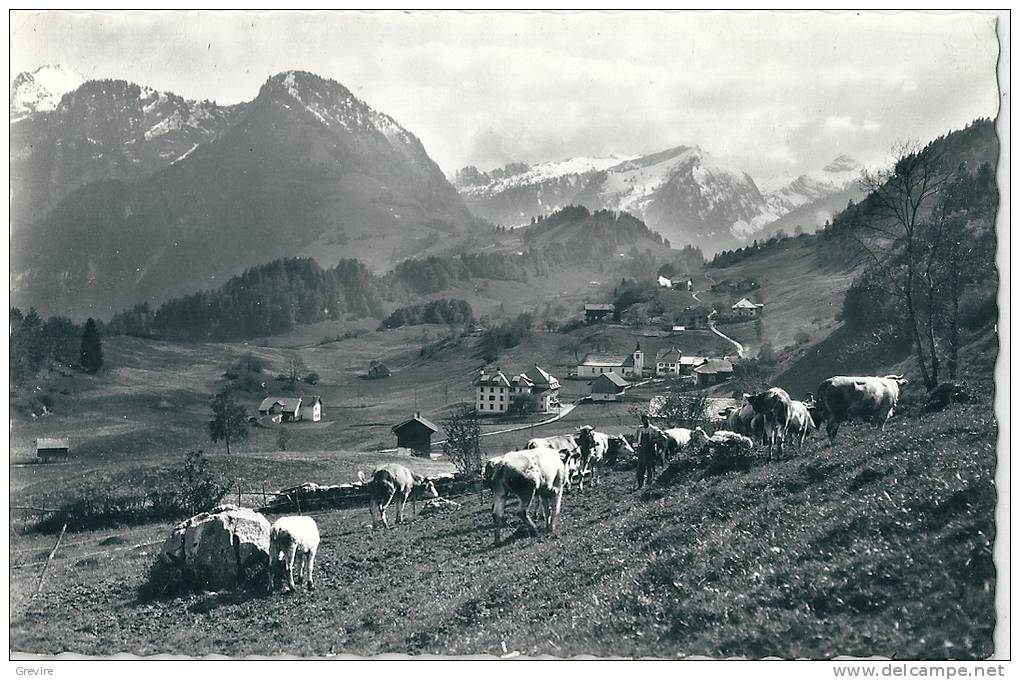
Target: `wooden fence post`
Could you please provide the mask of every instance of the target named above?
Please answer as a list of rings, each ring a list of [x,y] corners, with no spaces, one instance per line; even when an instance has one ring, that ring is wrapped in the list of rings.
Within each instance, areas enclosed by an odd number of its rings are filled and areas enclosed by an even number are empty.
[[[37,587],[32,597],[38,595],[42,588],[45,575],[48,567],[58,549],[68,524],[65,522],[56,542],[47,559],[47,560],[42,569]]]
[[[237,481],[237,504],[239,508],[241,505],[241,482],[239,478]]]

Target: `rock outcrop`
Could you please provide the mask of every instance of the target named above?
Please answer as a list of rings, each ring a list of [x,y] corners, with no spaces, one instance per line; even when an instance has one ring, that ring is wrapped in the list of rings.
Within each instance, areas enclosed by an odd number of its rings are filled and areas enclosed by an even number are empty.
[[[174,528],[161,549],[159,559],[165,564],[176,568],[185,584],[196,589],[223,590],[246,586],[256,586],[267,582],[271,525],[263,515],[251,509],[225,504],[181,522]]]

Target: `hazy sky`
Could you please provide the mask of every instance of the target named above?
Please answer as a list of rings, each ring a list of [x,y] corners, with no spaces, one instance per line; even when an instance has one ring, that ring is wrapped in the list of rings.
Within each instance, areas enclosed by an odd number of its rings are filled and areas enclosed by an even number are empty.
[[[514,160],[535,161],[614,153],[649,153],[682,144],[696,144],[760,178],[815,169],[842,152],[873,164],[883,159],[892,143],[909,136],[924,141],[980,117],[995,117],[998,99],[995,72],[998,49],[993,18],[977,14],[768,12],[513,13],[53,12],[13,12],[11,18],[11,76],[47,63],[65,63],[88,77],[117,77],[192,97],[231,103],[252,99],[269,75],[297,67],[339,80],[373,107],[389,114],[421,138],[430,155],[447,171],[472,163],[485,169]]]

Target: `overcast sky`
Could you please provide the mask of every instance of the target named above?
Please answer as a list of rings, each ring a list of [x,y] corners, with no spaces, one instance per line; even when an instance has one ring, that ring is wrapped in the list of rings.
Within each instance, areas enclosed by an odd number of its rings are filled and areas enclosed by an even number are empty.
[[[842,152],[869,163],[879,163],[893,143],[908,136],[926,140],[980,117],[995,117],[998,99],[995,72],[998,51],[993,17],[974,14],[876,13],[518,13],[20,12],[11,15],[11,76],[47,63],[65,63],[90,78],[119,77],[186,96],[232,103],[252,99],[268,76],[294,67],[334,78],[415,133],[444,171],[472,163],[484,169],[515,160],[536,161],[615,153],[648,153],[683,144],[696,144],[760,179],[815,169]]]

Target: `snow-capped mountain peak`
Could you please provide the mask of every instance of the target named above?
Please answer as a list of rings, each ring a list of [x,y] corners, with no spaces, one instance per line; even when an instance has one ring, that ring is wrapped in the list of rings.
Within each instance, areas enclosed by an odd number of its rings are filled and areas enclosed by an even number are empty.
[[[10,116],[12,122],[37,112],[54,110],[64,95],[75,90],[85,82],[85,77],[66,65],[44,65],[31,72],[22,72],[13,81],[11,87],[11,97]]]
[[[351,91],[339,82],[304,71],[290,70],[271,77],[264,87],[261,96],[275,96],[280,106],[290,109],[293,105],[307,112],[320,123],[330,128],[340,128],[347,132],[378,131],[394,144],[412,144],[412,136],[391,117],[374,109],[353,95]]]
[[[769,191],[766,196],[769,207],[774,213],[781,216],[798,207],[832,194],[850,189],[859,178],[863,166],[860,162],[848,155],[842,154],[827,164],[820,170],[803,174],[786,184]]]

